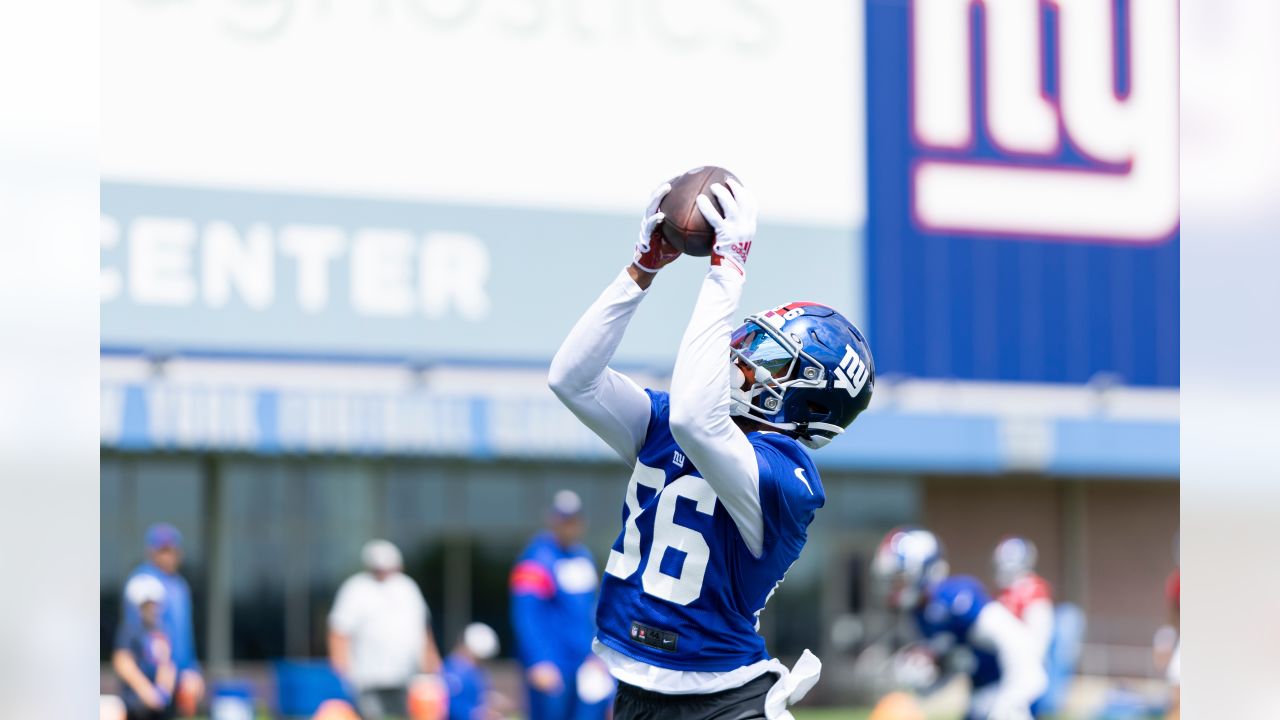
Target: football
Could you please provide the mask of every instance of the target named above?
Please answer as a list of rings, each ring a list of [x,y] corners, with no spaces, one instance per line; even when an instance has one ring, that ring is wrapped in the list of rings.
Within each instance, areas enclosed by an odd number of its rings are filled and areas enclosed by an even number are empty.
[[[696,199],[699,194],[704,194],[711,199],[717,209],[721,210],[719,203],[709,189],[712,184],[719,183],[728,188],[727,178],[738,178],[723,168],[715,166],[703,166],[692,169],[670,181],[672,188],[663,199],[659,207],[665,216],[661,226],[664,237],[675,248],[688,255],[698,257],[710,257],[715,237],[714,231],[697,207]]]

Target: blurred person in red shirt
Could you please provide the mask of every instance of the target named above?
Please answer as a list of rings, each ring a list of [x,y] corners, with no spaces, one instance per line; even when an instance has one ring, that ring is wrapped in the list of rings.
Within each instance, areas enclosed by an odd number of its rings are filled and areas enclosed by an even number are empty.
[[[1046,657],[1053,639],[1054,627],[1054,609],[1051,586],[1035,572],[1038,555],[1035,544],[1028,539],[1016,536],[1005,536],[996,546],[993,555],[996,585],[999,589],[997,600],[1007,608],[1029,628],[1037,646],[1038,657]]]
[[[1173,545],[1173,557],[1175,566],[1167,578],[1165,585],[1165,597],[1167,605],[1167,622],[1156,631],[1153,641],[1153,659],[1157,670],[1164,673],[1170,686],[1170,706],[1167,717],[1174,720],[1180,717],[1180,583],[1179,540],[1176,534]]]

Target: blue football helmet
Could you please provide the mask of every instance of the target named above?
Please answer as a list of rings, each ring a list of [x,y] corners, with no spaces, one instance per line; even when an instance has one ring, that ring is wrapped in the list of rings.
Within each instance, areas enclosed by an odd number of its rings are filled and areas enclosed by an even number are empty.
[[[817,303],[795,302],[752,315],[731,336],[731,415],[744,416],[793,436],[809,448],[821,448],[846,428],[868,406],[874,387],[874,365],[870,349],[859,329],[832,308]]]
[[[909,609],[918,605],[936,585],[946,578],[950,571],[941,543],[933,533],[922,528],[911,526],[903,526],[891,530],[882,540],[872,561],[871,572],[879,592],[884,598],[889,607],[896,609]]]

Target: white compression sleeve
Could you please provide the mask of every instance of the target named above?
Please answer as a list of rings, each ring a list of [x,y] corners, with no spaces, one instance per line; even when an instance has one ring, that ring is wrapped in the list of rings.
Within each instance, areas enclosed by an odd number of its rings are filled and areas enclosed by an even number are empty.
[[[1047,686],[1047,677],[1042,665],[1042,657],[1037,655],[1034,642],[1028,629],[1002,605],[996,602],[989,602],[980,612],[970,632],[970,639],[977,646],[996,654],[1000,665],[1001,675],[994,706],[1004,708],[1029,708]]]
[[[730,417],[729,348],[733,318],[736,314],[744,283],[743,275],[729,266],[713,266],[705,278],[689,324],[684,335],[672,375],[670,399],[670,424],[673,437],[712,488],[735,522],[749,550],[759,558],[763,548],[763,521],[759,495],[759,470],[754,448]]]
[[[639,450],[644,441],[651,412],[649,396],[630,378],[608,367],[629,323],[645,293],[624,270],[603,292],[574,326],[551,362],[547,382],[557,397],[588,427],[600,437],[629,465],[634,465]]]

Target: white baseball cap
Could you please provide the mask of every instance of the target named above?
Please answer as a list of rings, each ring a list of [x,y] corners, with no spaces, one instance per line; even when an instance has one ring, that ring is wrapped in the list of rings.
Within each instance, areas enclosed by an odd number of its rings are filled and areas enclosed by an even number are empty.
[[[126,585],[124,593],[126,599],[132,606],[139,607],[148,602],[160,604],[164,602],[166,593],[163,583],[154,576],[147,574],[139,574],[130,579]]]
[[[471,654],[480,659],[487,660],[497,655],[499,648],[499,641],[496,632],[486,624],[478,622],[474,622],[465,627],[463,635],[463,644]]]
[[[557,492],[554,496],[552,504],[552,511],[555,516],[559,518],[570,518],[578,516],[582,510],[583,504],[579,495],[571,490],[564,489]]]
[[[370,570],[379,571],[394,571],[402,568],[402,557],[398,548],[392,543],[386,540],[376,539],[367,542],[363,547],[361,555],[364,566]]]

